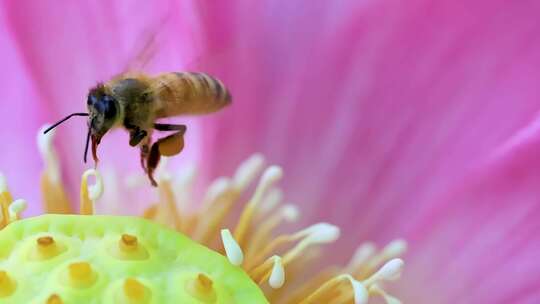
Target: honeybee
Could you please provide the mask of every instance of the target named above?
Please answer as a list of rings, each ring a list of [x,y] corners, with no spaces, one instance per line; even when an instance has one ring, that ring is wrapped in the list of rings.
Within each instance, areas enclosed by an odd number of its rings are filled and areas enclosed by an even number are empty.
[[[204,73],[187,72],[181,73],[177,72],[163,73],[153,77],[142,73],[129,73],[120,75],[105,83],[99,83],[88,91],[87,106],[88,113],[73,113],[52,125],[44,133],[48,132],[70,118],[76,116],[88,116],[88,130],[84,155],[84,161],[86,162],[90,140],[93,159],[98,164],[97,148],[102,138],[109,130],[120,127],[126,129],[129,133],[129,146],[139,146],[141,164],[153,186],[157,186],[153,174],[162,156],[171,156],[179,154],[184,148],[184,137],[187,127],[181,124],[164,124],[156,122],[157,119],[189,114],[205,114],[218,111],[231,103],[232,98],[228,89],[221,81]],[[151,137],[154,130],[161,131],[175,131],[170,135],[163,137],[152,143]]]

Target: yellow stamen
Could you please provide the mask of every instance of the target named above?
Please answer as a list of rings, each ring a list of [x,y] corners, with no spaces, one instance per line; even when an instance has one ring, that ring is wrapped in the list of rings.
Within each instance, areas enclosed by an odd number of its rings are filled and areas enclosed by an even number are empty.
[[[382,249],[380,253],[371,256],[364,264],[359,266],[353,273],[355,277],[362,279],[374,271],[386,262],[392,259],[401,257],[407,249],[407,242],[401,239],[396,239],[389,243]]]
[[[292,249],[284,255],[283,260],[285,265],[301,254],[305,249],[311,245],[318,244],[322,244],[331,243],[335,241],[339,236],[340,232],[339,227],[325,223],[320,223],[312,226],[307,229],[302,231],[295,236],[296,238],[300,235],[307,234],[307,236],[301,241]]]
[[[173,180],[173,186],[174,194],[177,200],[176,204],[180,210],[185,210],[190,207],[190,203],[192,200],[191,191],[194,187],[194,182],[196,178],[198,173],[197,168],[194,163],[190,163],[180,169],[175,176]]]
[[[9,206],[13,199],[8,189],[6,180],[4,176],[0,172],[0,210],[1,208],[0,217],[0,228],[2,228],[9,223]]]
[[[240,164],[233,177],[234,188],[241,192],[245,190],[262,170],[265,162],[264,157],[260,154],[255,153],[246,160]]]
[[[340,288],[340,284],[349,282],[352,288],[353,289],[349,289],[350,294],[352,294],[354,299],[354,304],[363,304],[367,303],[369,297],[368,292],[362,283],[357,281],[349,275],[341,275],[331,279],[325,283],[314,292],[301,302],[299,304],[320,303],[327,303],[322,299],[328,299],[329,295],[333,294]]]
[[[300,286],[296,287],[294,291],[290,292],[286,302],[288,304],[296,304],[305,299],[313,292],[319,287],[327,281],[336,276],[339,271],[336,267],[330,267],[318,273],[314,277],[308,278],[306,282],[303,280]]]
[[[274,257],[271,257],[267,259],[262,263],[253,269],[248,272],[249,276],[255,281],[261,281],[265,274],[267,274],[270,270],[273,265],[274,259]]]
[[[73,213],[65,190],[60,179],[60,168],[56,152],[53,147],[52,142],[55,134],[55,130],[52,130],[46,134],[43,133],[47,126],[45,126],[38,132],[38,147],[45,164],[45,169],[40,178],[40,185],[43,198],[44,208],[47,213],[62,213],[64,214]]]
[[[199,220],[193,234],[194,239],[203,243],[209,243],[216,234],[225,218],[230,212],[234,204],[241,194],[228,185],[223,188],[219,194],[216,194],[211,203],[212,208],[208,214],[204,215],[204,221]]]
[[[248,230],[253,216],[255,212],[255,209],[262,199],[270,187],[281,178],[283,174],[281,168],[277,166],[271,166],[264,172],[257,187],[253,196],[244,209],[241,215],[235,230],[234,235],[239,244],[241,245],[245,244],[247,231]]]
[[[379,286],[378,285],[374,285],[369,288],[369,293],[372,294],[381,296],[385,301],[388,304],[401,304],[402,302],[398,299],[390,295],[383,289]]]
[[[376,248],[374,244],[370,242],[365,243],[360,245],[356,250],[347,267],[346,266],[347,271],[353,273],[362,267],[368,262],[370,258],[372,258],[376,251]]]
[[[268,191],[266,195],[263,199],[258,209],[257,208],[257,213],[255,219],[258,220],[264,218],[267,214],[272,212],[272,210],[282,202],[283,197],[283,193],[281,189],[277,188],[273,188],[269,190]]]
[[[162,177],[159,182],[159,188],[160,202],[157,206],[157,213],[155,217],[156,221],[175,228],[178,230],[182,231],[182,224],[181,215],[178,210],[173,190],[172,189],[170,179]]]
[[[236,171],[234,176],[231,180],[224,178],[219,179],[212,184],[207,193],[203,202],[203,207],[201,211],[201,217],[204,216],[204,221],[200,220],[197,221],[198,225],[193,234],[193,238],[198,241],[206,244],[211,242],[219,230],[226,216],[231,213],[233,207],[242,194],[260,172],[263,168],[264,162],[264,158],[258,154],[254,154],[241,164]]]
[[[260,252],[263,257],[268,254],[268,248],[262,247],[265,242],[272,242],[272,231],[284,221],[290,222],[297,221],[299,212],[297,208],[293,205],[285,205],[276,212],[267,218],[263,219],[258,229],[254,232],[251,240],[248,244],[246,251],[246,268],[250,268],[253,264],[257,262],[256,257]],[[275,248],[275,246],[267,246],[270,248]]]

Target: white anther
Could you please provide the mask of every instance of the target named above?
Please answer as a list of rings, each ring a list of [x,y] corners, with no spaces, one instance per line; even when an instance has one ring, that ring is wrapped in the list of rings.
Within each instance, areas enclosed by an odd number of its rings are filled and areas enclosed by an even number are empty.
[[[386,263],[374,274],[366,280],[364,282],[365,285],[369,286],[376,283],[380,281],[391,281],[399,279],[401,275],[404,265],[404,261],[400,259],[396,258],[391,260]]]
[[[168,182],[172,180],[172,176],[168,170],[167,169],[167,165],[169,161],[169,157],[162,156],[159,163],[158,167],[156,170],[156,176],[157,176],[159,180]]]
[[[52,142],[55,134],[55,129],[51,130],[46,134],[42,133],[50,126],[46,125],[39,130],[37,138],[38,148],[43,159],[46,167],[46,173],[53,183],[58,183],[60,179],[60,168],[58,158],[54,149]]]
[[[387,304],[402,304],[402,302],[398,299],[388,294],[386,291],[376,284],[373,284],[369,289],[369,293],[372,294],[380,295],[384,299]]]
[[[298,220],[299,216],[299,212],[298,208],[295,205],[289,204],[286,205],[281,208],[285,220],[288,222],[294,222]]]
[[[203,201],[211,202],[213,201],[224,192],[231,186],[231,180],[225,177],[221,177],[216,179],[215,179],[208,188],[206,195]]]
[[[191,195],[194,187],[193,185],[198,173],[197,167],[194,162],[190,162],[177,171],[173,179],[172,188],[177,205],[180,210],[185,210],[189,208],[189,204],[192,200]]]
[[[102,196],[104,187],[102,178],[98,171],[94,169],[87,169],[83,174],[82,178],[88,183],[88,177],[93,175],[95,179],[95,183],[92,185],[88,185],[88,193],[90,200],[95,201],[99,199]]]
[[[273,257],[274,262],[271,274],[269,278],[269,285],[274,289],[278,289],[282,287],[285,281],[285,273],[281,258],[281,257],[277,256]]]
[[[6,179],[4,175],[0,172],[0,193],[7,192],[8,192],[7,180]]]
[[[186,202],[190,200],[189,198],[190,192],[193,187],[193,184],[196,178],[198,172],[197,167],[194,163],[191,162],[181,168],[175,175],[174,180],[173,187],[176,196],[181,197],[180,201],[184,200]]]
[[[181,168],[177,173],[175,177],[176,183],[180,186],[186,187],[187,186],[189,187],[194,181],[196,177],[198,172],[197,167],[194,163],[190,162]]]
[[[368,304],[369,294],[364,284],[358,281],[351,276],[346,274],[347,275],[342,275],[341,278],[348,279],[351,284],[353,289],[354,299],[354,303],[357,304]]]
[[[222,229],[221,232],[221,236],[224,247],[228,260],[234,265],[238,266],[242,264],[244,256],[242,250],[228,229]]]
[[[168,172],[164,170],[160,172],[159,171],[158,178],[160,181],[169,182],[172,180],[172,175]]]
[[[234,185],[239,191],[243,191],[249,184],[259,173],[262,169],[264,165],[264,157],[260,154],[256,153],[243,162],[237,169],[233,178]]]
[[[273,188],[268,191],[268,192],[263,199],[257,211],[259,214],[263,215],[271,211],[272,210],[282,201],[283,197],[283,192],[278,188]]]
[[[347,267],[349,270],[353,271],[364,264],[372,257],[373,257],[376,251],[376,247],[373,243],[369,242],[366,242],[359,246],[356,250]]]
[[[396,239],[387,244],[383,249],[381,253],[385,258],[386,259],[390,259],[399,257],[404,254],[407,249],[407,243],[405,240],[401,239]]]
[[[250,205],[254,206],[259,205],[267,191],[280,179],[282,178],[283,174],[283,170],[278,166],[269,166],[264,172],[256,188],[253,196],[249,203]]]
[[[27,202],[23,199],[17,199],[10,204],[8,208],[8,211],[10,222],[16,221],[20,214],[25,210],[27,206]]]
[[[49,125],[45,125],[40,128],[37,139],[38,143],[38,148],[41,154],[44,155],[47,153],[52,145],[52,141],[54,137],[56,130],[54,129],[50,130],[47,134],[43,134],[45,130],[51,126]]]
[[[321,222],[323,223],[318,223],[311,226],[295,234],[293,238],[305,237],[305,240],[311,243],[328,243],[333,242],[338,239],[340,234],[340,230],[337,226],[327,223]]]

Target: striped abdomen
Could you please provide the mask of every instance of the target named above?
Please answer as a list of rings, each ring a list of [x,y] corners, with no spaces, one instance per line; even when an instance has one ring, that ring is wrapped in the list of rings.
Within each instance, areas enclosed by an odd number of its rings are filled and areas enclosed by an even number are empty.
[[[206,74],[202,73],[196,73],[187,72],[183,73],[169,73],[161,74],[152,79],[152,90],[156,104],[156,117],[165,117],[186,114],[204,114],[217,111],[231,103],[231,96],[228,90],[221,81]]]

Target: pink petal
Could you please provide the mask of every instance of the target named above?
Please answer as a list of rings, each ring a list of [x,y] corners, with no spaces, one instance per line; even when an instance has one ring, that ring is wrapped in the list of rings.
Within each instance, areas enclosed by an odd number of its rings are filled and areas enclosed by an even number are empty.
[[[470,173],[460,186],[440,198],[439,203],[431,212],[425,214],[410,234],[412,251],[407,260],[407,270],[398,291],[404,298],[405,302],[424,303],[538,303],[540,286],[540,264],[538,260],[540,253],[540,192],[538,186],[540,182],[540,164],[538,157],[540,150],[540,115],[527,131],[520,135],[518,143],[514,143],[501,155],[485,164],[482,168]]]
[[[401,235],[433,201],[437,194],[444,191],[497,149],[501,144],[531,121],[540,107],[539,80],[540,29],[537,20],[538,2],[476,1],[455,1],[439,2],[417,0],[408,2],[392,1],[351,2],[346,5],[327,5],[269,1],[248,5],[202,6],[202,22],[207,31],[210,50],[223,41],[235,44],[239,49],[207,69],[217,72],[231,88],[235,101],[231,108],[213,118],[206,137],[207,161],[213,175],[231,171],[234,164],[254,151],[264,152],[274,162],[283,165],[287,175],[283,184],[291,201],[302,204],[306,219],[322,218],[347,226],[348,245],[367,238],[385,241]]]
[[[27,214],[36,214],[40,209],[39,203],[40,199],[38,186],[39,182],[39,172],[42,165],[36,144],[36,131],[41,127],[40,123],[47,114],[45,109],[41,109],[36,88],[26,72],[28,68],[20,55],[12,38],[6,30],[4,19],[0,19],[0,65],[4,71],[0,75],[0,79],[2,96],[0,100],[0,137],[2,141],[0,151],[0,171],[7,178],[8,186],[14,197],[27,199],[28,205]]]

